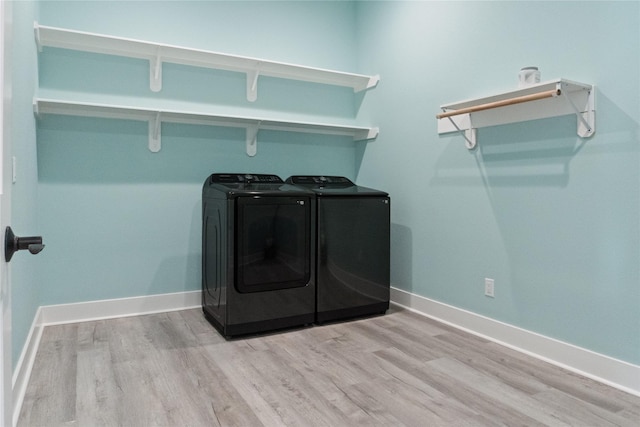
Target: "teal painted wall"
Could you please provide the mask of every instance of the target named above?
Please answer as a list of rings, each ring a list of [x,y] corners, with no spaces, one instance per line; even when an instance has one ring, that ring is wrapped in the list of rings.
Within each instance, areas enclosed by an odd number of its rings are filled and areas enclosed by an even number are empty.
[[[257,157],[246,156],[244,129],[168,124],[162,124],[162,150],[155,154],[148,151],[147,123],[119,120],[68,117],[49,115],[38,120],[38,158],[40,223],[47,240],[47,251],[42,253],[40,276],[46,284],[40,291],[42,305],[197,290],[201,287],[201,190],[203,181],[213,172],[278,173],[282,178],[301,173],[335,174],[355,177],[357,150],[350,138],[307,134],[260,131]],[[42,2],[40,12],[41,24],[332,69],[355,71],[355,5],[350,2]],[[335,123],[345,123],[354,120],[359,100],[351,89],[260,77],[257,102],[247,102],[245,74],[164,64],[162,92],[149,91],[149,64],[145,61],[45,48],[39,59],[39,96],[200,111]]]
[[[33,41],[33,22],[37,14],[37,3],[28,1],[13,2],[12,99],[12,148],[16,161],[16,181],[12,188],[12,212],[11,227],[18,236],[42,234],[37,219],[38,206],[37,201],[38,184],[36,154],[36,128],[33,114],[32,99],[37,84],[36,65],[36,48]],[[22,252],[13,257],[10,264],[10,269],[12,288],[12,361],[15,368],[40,303],[38,295],[38,268],[41,258]]]
[[[365,185],[384,188],[392,194],[392,284],[402,289],[635,364],[640,363],[640,101],[640,2],[358,2],[359,70],[380,72],[381,84],[364,99],[360,114],[381,127],[380,137],[366,148],[357,179]],[[595,136],[583,142],[576,134],[576,118],[570,116],[478,130],[479,149],[468,152],[460,135],[437,135],[435,115],[442,104],[516,89],[519,68],[532,65],[540,66],[543,81],[560,77],[597,85],[597,128]],[[495,299],[484,297],[484,277],[495,278]]]

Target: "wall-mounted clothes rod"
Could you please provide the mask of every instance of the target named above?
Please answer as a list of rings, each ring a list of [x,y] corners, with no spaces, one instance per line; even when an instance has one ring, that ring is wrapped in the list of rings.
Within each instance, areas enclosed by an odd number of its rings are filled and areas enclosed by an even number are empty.
[[[437,119],[445,118],[463,114],[476,112],[485,110],[528,102],[561,95],[561,91],[560,87],[555,89],[533,94],[520,96],[515,97],[499,101],[496,101],[469,107],[445,112],[436,115]]]
[[[467,148],[471,149],[476,146],[476,129],[486,127],[567,115],[577,115],[577,135],[583,138],[592,136],[595,131],[595,89],[593,85],[580,83],[564,79],[558,79],[507,92],[482,98],[468,100],[440,106],[443,112],[436,115],[439,134],[455,132],[462,133],[466,141]]]
[[[371,76],[344,72],[255,58],[139,40],[40,25],[35,21],[34,26],[35,41],[40,52],[46,46],[80,51],[142,59],[149,61],[150,69],[150,89],[155,92],[162,90],[162,64],[166,62],[190,66],[225,70],[245,73],[247,81],[247,99],[254,102],[257,98],[257,86],[259,76],[265,76],[339,86],[349,87],[358,92],[373,88],[378,84],[379,76]]]

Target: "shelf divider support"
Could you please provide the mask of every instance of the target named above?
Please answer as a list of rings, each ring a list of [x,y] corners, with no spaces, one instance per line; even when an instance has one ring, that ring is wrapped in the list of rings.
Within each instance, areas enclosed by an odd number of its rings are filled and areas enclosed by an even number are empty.
[[[161,147],[161,112],[157,112],[153,118],[149,120],[149,140],[148,147],[151,152],[155,153],[160,151]]]
[[[155,57],[155,58],[150,60],[150,90],[154,92],[159,92],[162,88],[162,61],[159,48]]]
[[[37,50],[40,54],[43,50],[43,46],[42,45],[40,32],[40,28],[37,24],[35,25],[34,26],[34,32],[35,40],[37,48]]]
[[[247,100],[250,102],[254,102],[257,100],[257,96],[258,78],[260,74],[259,67],[259,63],[254,70],[247,71]]]
[[[34,115],[36,118],[36,119],[40,119],[40,115],[39,106],[36,98],[34,96],[32,103],[33,107]]]
[[[246,152],[249,157],[254,157],[257,153],[257,137],[259,129],[260,122],[247,126],[246,131]]]

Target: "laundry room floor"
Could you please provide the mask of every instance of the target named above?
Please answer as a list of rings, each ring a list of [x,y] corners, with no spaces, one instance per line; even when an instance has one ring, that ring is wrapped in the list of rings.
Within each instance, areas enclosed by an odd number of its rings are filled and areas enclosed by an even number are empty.
[[[640,417],[640,397],[633,396],[395,306],[385,316],[226,341],[205,320],[200,309],[45,327],[19,419],[18,426],[306,426],[460,426],[533,425],[610,426],[636,426]]]

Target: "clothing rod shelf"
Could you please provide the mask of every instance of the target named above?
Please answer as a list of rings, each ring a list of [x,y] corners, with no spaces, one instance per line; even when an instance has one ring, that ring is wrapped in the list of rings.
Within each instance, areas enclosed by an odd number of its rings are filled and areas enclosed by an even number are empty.
[[[443,112],[436,115],[439,134],[458,132],[462,133],[466,141],[467,148],[472,149],[477,145],[476,129],[486,127],[525,121],[575,114],[577,118],[577,134],[583,138],[591,137],[595,131],[595,86],[562,79],[557,79],[524,88],[487,97],[458,102],[441,106]]]
[[[296,121],[287,121],[264,118],[213,114],[197,112],[155,109],[127,106],[36,98],[33,102],[34,113],[37,117],[43,114],[54,114],[144,121],[149,123],[149,151],[158,152],[161,148],[161,122],[201,125],[235,127],[244,128],[246,132],[246,147],[247,155],[254,156],[257,152],[257,138],[260,130],[269,130],[345,136],[349,136],[355,141],[368,140],[376,138],[379,132],[377,127],[363,127]]]
[[[150,64],[150,90],[157,92],[162,88],[162,62],[247,73],[247,99],[254,102],[257,98],[257,86],[259,75],[353,88],[355,93],[377,86],[380,76],[371,76],[324,69],[235,55],[138,40],[60,28],[44,26],[34,22],[34,30],[36,42],[39,52],[44,47],[54,47],[96,53],[129,57],[148,60]]]

